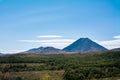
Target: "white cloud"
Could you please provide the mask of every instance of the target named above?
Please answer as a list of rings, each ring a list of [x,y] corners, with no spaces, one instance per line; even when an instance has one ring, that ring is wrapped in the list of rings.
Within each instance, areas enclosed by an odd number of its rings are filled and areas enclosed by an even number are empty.
[[[102,41],[101,44],[106,46],[107,48],[111,49],[120,47],[120,39],[116,40],[112,40],[108,41]]]
[[[100,41],[94,40],[94,41],[105,47],[109,49],[118,48],[120,47],[120,39],[116,39],[112,40],[104,41]]]
[[[64,36],[56,35],[44,35],[40,36],[36,36],[39,38],[62,38]]]
[[[67,46],[76,40],[70,39],[49,39],[47,40],[19,40],[17,41],[22,42],[35,43],[40,43],[42,47],[43,46],[52,46],[57,48],[61,48],[61,49]]]
[[[72,43],[72,42],[68,43],[41,43],[42,46],[46,47],[47,46],[51,46],[57,48],[62,49]]]
[[[114,36],[114,38],[119,39],[120,39],[120,35],[116,36]]]
[[[7,54],[16,54],[17,53],[27,51],[25,50],[11,50],[7,51],[2,51],[2,53]]]

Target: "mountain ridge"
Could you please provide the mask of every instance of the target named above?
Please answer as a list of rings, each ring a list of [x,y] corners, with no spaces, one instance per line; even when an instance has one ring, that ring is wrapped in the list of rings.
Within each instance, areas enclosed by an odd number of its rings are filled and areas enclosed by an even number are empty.
[[[107,49],[95,42],[88,38],[81,38],[77,40],[71,44],[64,48],[63,49],[59,49],[52,47],[48,46],[50,47],[41,47],[30,49],[22,53],[28,53],[43,54],[56,54],[65,53],[63,54],[68,53],[82,53],[89,52],[98,51],[102,51],[109,50]]]
[[[120,48],[115,48],[113,49],[110,50],[116,51],[120,51]]]
[[[24,53],[31,53],[44,54],[58,54],[66,52],[64,51],[63,50],[52,47],[40,47],[38,48],[34,48],[27,51]]]

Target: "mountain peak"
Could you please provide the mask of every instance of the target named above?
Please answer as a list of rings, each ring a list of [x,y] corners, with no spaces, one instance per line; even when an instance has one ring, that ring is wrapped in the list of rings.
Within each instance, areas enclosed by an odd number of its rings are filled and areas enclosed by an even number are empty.
[[[89,41],[91,39],[87,38],[80,38],[76,41]]]
[[[56,49],[53,47],[49,46],[47,47],[43,47],[46,49]]]
[[[79,38],[82,39],[90,39],[87,37],[82,37],[84,38]]]
[[[107,49],[100,45],[91,40],[92,39],[86,38],[82,38],[78,39],[78,40],[74,42],[70,45],[63,49],[64,51],[71,52],[82,52],[80,53],[84,52],[95,51],[100,51],[107,50]]]

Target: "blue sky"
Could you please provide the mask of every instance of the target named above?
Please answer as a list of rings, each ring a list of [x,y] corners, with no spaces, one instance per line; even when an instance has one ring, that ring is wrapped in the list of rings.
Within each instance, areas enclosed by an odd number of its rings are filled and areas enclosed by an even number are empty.
[[[120,47],[120,0],[0,0],[0,52],[16,52],[25,50],[36,47],[45,46],[53,46],[57,48],[62,48],[66,46],[76,40],[82,37],[87,37],[110,49],[113,48]]]

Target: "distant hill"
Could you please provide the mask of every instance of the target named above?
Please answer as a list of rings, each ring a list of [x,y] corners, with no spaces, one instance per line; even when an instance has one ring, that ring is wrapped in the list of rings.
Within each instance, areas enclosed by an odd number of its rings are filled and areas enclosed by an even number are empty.
[[[3,56],[5,54],[0,53],[0,56]]]
[[[69,52],[80,52],[81,53],[93,51],[103,51],[107,50],[107,49],[100,45],[95,42],[94,42],[88,38],[82,38],[78,39],[78,40],[74,42],[70,45],[64,48],[63,50]]]
[[[34,48],[27,51],[24,53],[30,53],[43,54],[55,54],[64,53],[65,51],[52,47],[41,47],[37,48]]]
[[[120,51],[120,48],[115,48],[111,50],[117,51]]]

